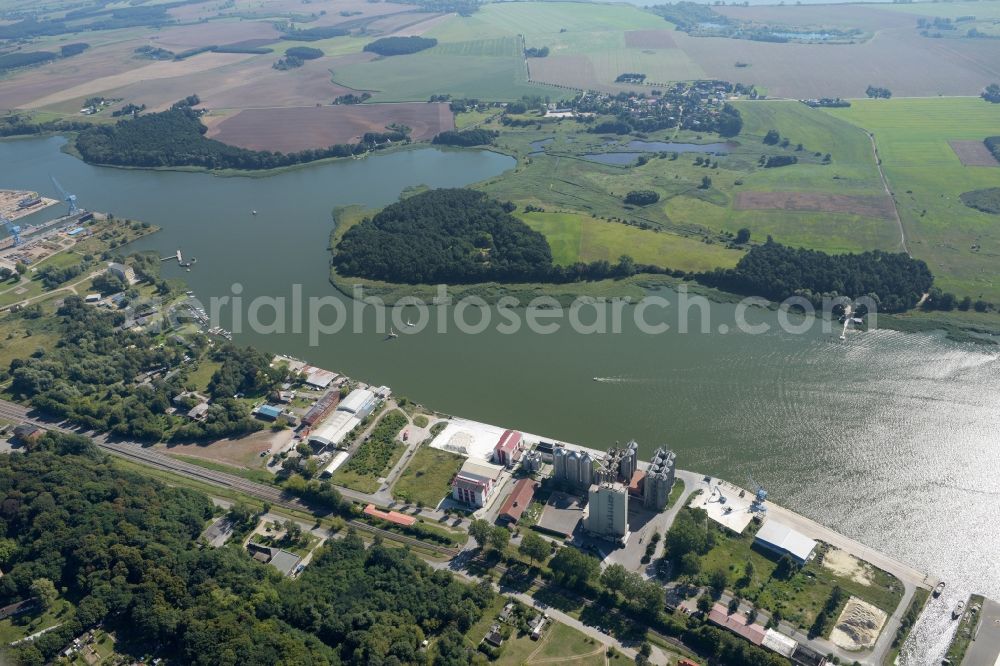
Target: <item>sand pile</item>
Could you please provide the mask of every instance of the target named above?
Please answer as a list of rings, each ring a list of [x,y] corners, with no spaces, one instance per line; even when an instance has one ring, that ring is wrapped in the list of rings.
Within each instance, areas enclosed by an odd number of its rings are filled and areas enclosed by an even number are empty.
[[[872,647],[876,641],[881,630],[887,619],[887,614],[876,607],[852,596],[846,605],[830,635],[830,640],[836,645],[847,650],[860,650]]]

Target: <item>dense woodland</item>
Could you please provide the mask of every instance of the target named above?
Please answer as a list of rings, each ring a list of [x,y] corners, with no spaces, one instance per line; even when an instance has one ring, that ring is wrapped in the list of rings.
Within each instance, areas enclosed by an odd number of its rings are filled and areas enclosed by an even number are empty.
[[[69,296],[57,312],[55,324],[61,340],[50,349],[40,349],[27,358],[13,360],[8,370],[13,395],[45,412],[94,430],[143,441],[192,440],[250,433],[260,427],[260,422],[252,418],[246,405],[232,398],[238,392],[254,395],[267,393],[285,377],[269,366],[269,357],[252,349],[228,346],[208,351],[207,340],[199,336],[155,344],[147,334],[123,328],[124,316],[86,305],[79,296]],[[214,398],[204,421],[190,421],[181,415],[169,414],[173,398],[184,392],[187,387],[184,357],[205,354],[222,364],[209,385],[210,396]],[[21,316],[33,316],[29,309]]]
[[[448,130],[440,133],[433,138],[432,143],[440,145],[447,145],[464,147],[468,147],[491,144],[498,134],[498,132],[491,130],[477,128],[462,131],[452,130]]]
[[[392,56],[410,54],[431,48],[437,45],[437,40],[433,38],[427,38],[416,36],[410,36],[406,37],[386,37],[378,39],[366,45],[363,50],[369,52],[375,53],[382,56]]]
[[[699,276],[700,281],[732,292],[761,296],[774,300],[782,300],[798,294],[819,306],[823,296],[873,297],[882,312],[898,312],[913,308],[924,294],[931,288],[933,277],[925,262],[901,253],[890,253],[878,250],[857,254],[830,255],[819,251],[787,247],[775,242],[769,237],[765,244],[752,248],[733,269],[719,269]]]
[[[138,657],[149,654],[196,666],[296,664],[416,664],[422,639],[440,635],[447,653],[433,663],[442,666],[471,663],[470,653],[461,636],[494,600],[489,586],[464,586],[446,572],[436,572],[406,550],[376,544],[367,549],[356,534],[328,543],[298,580],[286,580],[270,567],[254,562],[237,543],[217,549],[199,547],[195,541],[213,512],[211,501],[197,492],[171,487],[114,465],[81,436],[48,434],[25,450],[0,457],[0,484],[4,498],[0,506],[0,606],[31,598],[47,587],[73,602],[73,608],[60,618],[61,626],[10,652],[17,665],[40,666],[61,651],[74,637],[99,624],[116,634],[118,650]]]
[[[348,230],[337,245],[333,261],[339,273],[346,276],[358,276],[400,283],[446,283],[459,284],[489,281],[518,281],[544,279],[552,265],[551,251],[543,236],[512,216],[503,205],[482,193],[464,189],[440,189],[422,193],[393,204]]]
[[[1000,215],[1000,187],[990,188],[965,192],[960,197],[962,202],[968,206],[984,212],[996,215]]]
[[[274,152],[249,150],[204,137],[207,128],[199,120],[199,113],[188,104],[179,103],[165,112],[146,114],[111,125],[88,126],[77,136],[75,144],[82,157],[89,163],[123,166],[149,167],[194,166],[212,169],[238,169],[249,170],[268,169],[299,164],[332,157],[345,157],[366,152],[384,145],[389,141],[407,141],[407,133],[394,130],[381,133],[367,133],[359,144],[338,144],[325,148],[285,154]]]

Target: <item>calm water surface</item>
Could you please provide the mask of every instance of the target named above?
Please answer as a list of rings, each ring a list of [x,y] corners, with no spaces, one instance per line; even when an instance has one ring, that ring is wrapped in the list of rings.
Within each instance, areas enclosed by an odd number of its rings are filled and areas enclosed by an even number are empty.
[[[442,411],[596,447],[635,437],[646,453],[663,444],[677,451],[682,466],[746,484],[751,473],[781,503],[949,582],[948,596],[972,590],[1000,598],[1000,434],[1000,353],[992,348],[952,343],[941,336],[880,331],[850,336],[845,344],[817,327],[807,335],[721,333],[646,335],[627,324],[619,335],[537,334],[525,330],[515,335],[419,332],[387,343],[379,333],[340,333],[311,348],[305,335],[238,335],[236,341],[294,355],[392,389]],[[489,152],[448,152],[427,148],[307,168],[267,178],[222,178],[199,174],[94,168],[59,152],[60,138],[0,142],[1,186],[40,190],[51,196],[50,172],[88,208],[154,222],[164,230],[137,247],[168,254],[179,248],[199,261],[190,274],[165,263],[166,275],[185,278],[200,298],[229,294],[233,281],[243,285],[243,295],[289,296],[291,283],[302,283],[305,296],[337,295],[328,281],[330,212],[335,206],[389,204],[406,185],[459,186],[496,176],[513,165],[512,159]],[[943,628],[922,626],[923,639],[907,663],[934,663]],[[733,322],[733,305],[713,304],[711,322]],[[774,324],[775,314],[761,311],[756,319]]]

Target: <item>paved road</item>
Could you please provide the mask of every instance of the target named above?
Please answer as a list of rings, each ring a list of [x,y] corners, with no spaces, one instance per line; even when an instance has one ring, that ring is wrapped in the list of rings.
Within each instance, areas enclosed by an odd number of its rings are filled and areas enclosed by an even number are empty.
[[[973,641],[969,648],[961,666],[997,666],[1000,662],[1000,603],[987,599],[982,607],[979,624]]]

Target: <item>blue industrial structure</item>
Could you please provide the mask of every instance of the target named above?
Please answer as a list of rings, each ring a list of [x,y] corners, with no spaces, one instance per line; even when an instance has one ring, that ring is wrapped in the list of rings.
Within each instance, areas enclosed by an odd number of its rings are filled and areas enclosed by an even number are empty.
[[[50,178],[53,184],[62,200],[69,204],[68,215],[75,215],[80,212],[77,203],[77,198],[75,194],[71,194],[64,190],[55,177],[50,175]]]
[[[9,233],[13,238],[13,244],[15,247],[21,244],[21,240],[20,235],[21,227],[15,224],[9,219],[6,216],[0,215],[0,221],[7,229]]]

